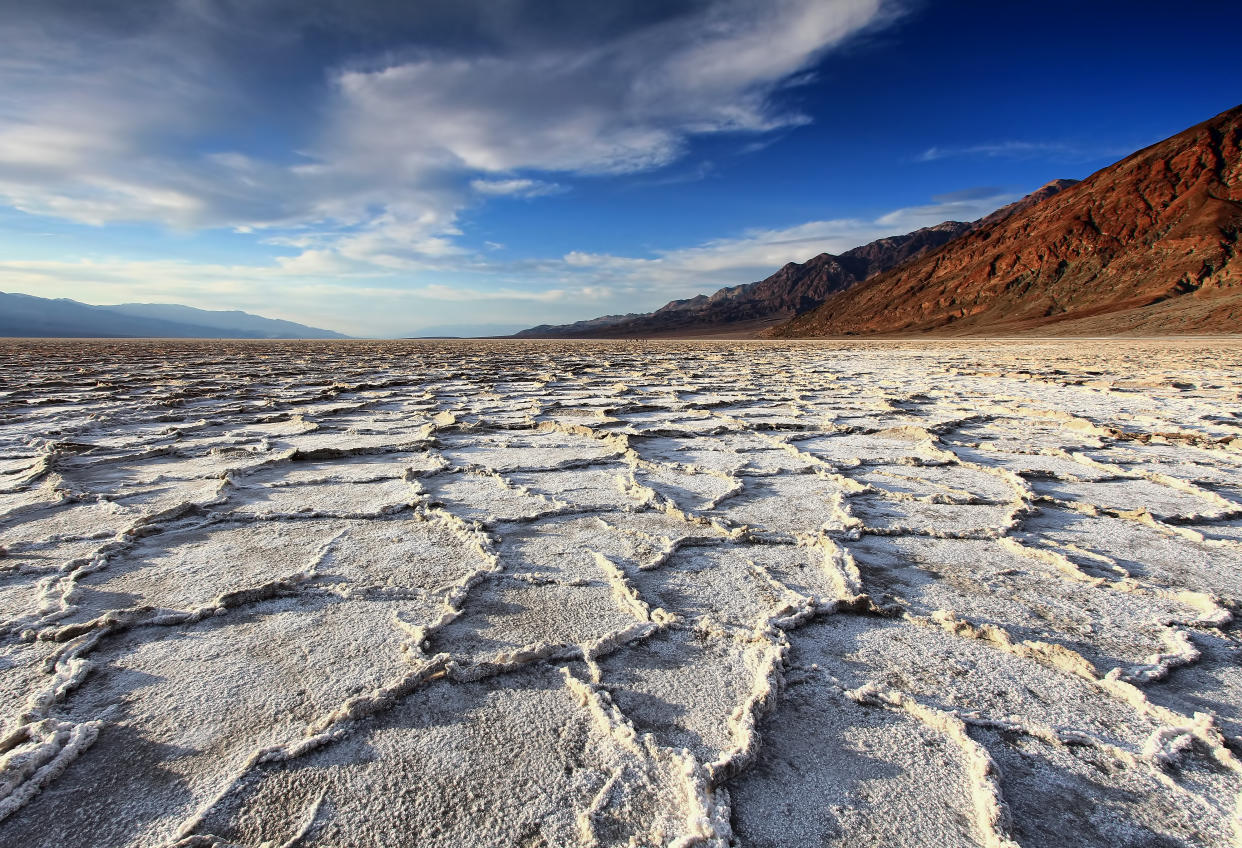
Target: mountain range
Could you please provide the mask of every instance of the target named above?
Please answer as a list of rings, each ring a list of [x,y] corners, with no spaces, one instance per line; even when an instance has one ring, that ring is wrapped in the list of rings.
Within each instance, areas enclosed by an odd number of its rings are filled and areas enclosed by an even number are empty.
[[[822,303],[829,294],[844,290],[871,275],[945,243],[970,229],[972,224],[951,221],[903,235],[881,239],[838,255],[823,253],[802,263],[789,263],[765,280],[718,289],[714,294],[673,301],[651,313],[608,316],[566,325],[542,325],[518,332],[516,337],[604,337],[673,336],[755,331],[777,325]]]
[[[1037,191],[974,222],[949,221],[901,235],[885,237],[837,255],[822,253],[802,263],[789,263],[765,280],[718,289],[714,294],[673,301],[651,313],[607,316],[566,325],[541,325],[516,333],[516,337],[546,338],[596,337],[601,338],[712,335],[750,335],[783,324],[796,315],[813,309],[834,293],[845,291],[876,274],[921,256],[972,230],[1020,211],[1077,182],[1063,179],[1051,182]]]
[[[0,292],[0,337],[145,338],[334,339],[348,338],[342,334],[283,320],[266,318],[239,311],[214,311],[173,304],[125,304],[109,306],[95,306],[68,299],[53,299]]]
[[[867,334],[1000,334],[1032,332],[1065,335],[1196,333],[1236,333],[1242,331],[1242,260],[1237,253],[1242,226],[1242,105],[1137,153],[1022,211],[980,227],[914,261],[893,268],[846,292],[830,295],[822,304],[769,333],[782,337]]]
[[[1242,263],[1237,250],[1242,227],[1242,109],[1241,105],[1099,171],[1081,182],[1057,179],[1023,199],[971,223],[951,222],[870,243],[837,256],[825,253],[803,263],[789,263],[767,279],[671,303],[652,313],[599,318],[568,325],[544,325],[520,332],[519,337],[603,337],[721,335],[785,337],[932,334],[990,335],[1016,333],[1080,335],[1242,332]]]

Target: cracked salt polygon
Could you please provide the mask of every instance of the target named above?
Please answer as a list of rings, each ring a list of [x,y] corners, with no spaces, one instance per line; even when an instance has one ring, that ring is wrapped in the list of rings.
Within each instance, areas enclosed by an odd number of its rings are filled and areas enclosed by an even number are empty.
[[[682,845],[1233,845],[1242,795],[1242,691],[1238,630],[1242,419],[1230,414],[1242,385],[1237,342],[533,343],[15,343],[0,344],[0,363],[23,373],[23,389],[0,394],[0,845],[203,845]]]

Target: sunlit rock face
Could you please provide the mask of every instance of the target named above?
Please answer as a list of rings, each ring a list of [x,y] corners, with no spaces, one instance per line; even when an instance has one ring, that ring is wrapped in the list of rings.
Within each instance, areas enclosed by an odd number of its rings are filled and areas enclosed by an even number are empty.
[[[829,294],[822,304],[769,332],[786,337],[929,333],[1000,336],[1034,332],[1065,336],[1237,333],[1242,321],[1242,108],[1237,106],[1159,143],[1139,151],[1073,185],[1049,184],[1026,200],[1058,188],[1034,204],[984,218],[975,229],[941,249],[887,271],[845,291]]]
[[[125,343],[4,342],[0,348],[0,846],[561,846],[565,845],[1230,846],[1242,838],[1242,659],[1234,616],[1242,593],[1242,342],[1043,343]]]

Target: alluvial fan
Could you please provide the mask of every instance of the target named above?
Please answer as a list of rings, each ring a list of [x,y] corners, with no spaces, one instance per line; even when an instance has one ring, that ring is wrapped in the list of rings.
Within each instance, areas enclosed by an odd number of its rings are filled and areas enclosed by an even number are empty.
[[[1234,620],[1242,590],[1242,341],[954,343],[0,343],[0,821],[0,846],[561,846],[565,845],[1224,846],[1242,843],[1242,633]]]

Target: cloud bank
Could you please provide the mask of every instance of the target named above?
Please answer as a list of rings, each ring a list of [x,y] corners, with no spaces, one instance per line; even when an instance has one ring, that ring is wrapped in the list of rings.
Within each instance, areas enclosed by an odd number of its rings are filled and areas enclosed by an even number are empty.
[[[0,28],[8,54],[0,60],[0,201],[22,211],[100,226],[121,222],[153,223],[177,229],[230,228],[300,251],[286,262],[305,273],[336,274],[423,270],[459,253],[460,213],[476,203],[564,192],[565,177],[642,172],[676,162],[693,137],[731,133],[761,135],[810,120],[781,95],[825,54],[859,33],[883,25],[900,12],[887,0],[804,0],[672,2],[648,9],[605,9],[569,2],[362,3],[202,0],[106,4],[51,1],[8,12]]]

